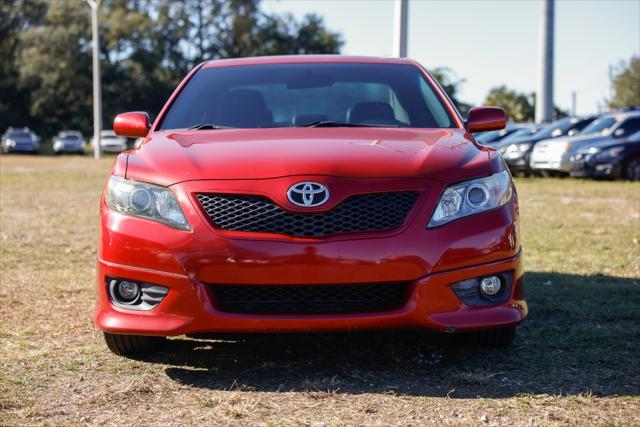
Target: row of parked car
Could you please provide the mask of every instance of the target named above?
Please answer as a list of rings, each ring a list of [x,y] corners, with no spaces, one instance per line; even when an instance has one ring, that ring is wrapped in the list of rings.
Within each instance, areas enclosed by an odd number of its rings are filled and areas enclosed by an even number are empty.
[[[640,180],[640,110],[596,116],[565,118],[549,124],[540,126],[528,124],[509,124],[505,130],[479,134],[475,136],[479,143],[493,146],[499,151],[514,174],[553,176],[595,177],[608,178],[623,178],[631,180]]]
[[[0,145],[4,153],[16,152],[17,153],[38,153],[41,148],[41,138],[27,127],[23,128],[9,128],[2,136]],[[52,146],[55,154],[71,153],[80,154],[84,154],[86,145],[86,142],[81,132],[73,130],[65,130],[59,132],[52,140]],[[103,152],[107,152],[118,153],[127,149],[127,138],[116,136],[114,132],[109,130],[101,131],[100,138],[100,145]],[[93,137],[89,143],[93,146],[96,144]]]
[[[516,123],[510,124],[503,130],[478,134],[474,136],[480,144],[493,146],[500,152],[513,174],[536,175],[547,176],[551,175],[585,177],[625,178],[631,180],[640,180],[640,110],[596,116],[564,118],[546,125],[539,125]],[[41,139],[28,128],[10,128],[2,135],[1,146],[3,152],[39,152],[41,145]],[[53,139],[53,150],[56,154],[69,153],[84,153],[86,143],[80,131],[66,130],[58,133]],[[127,139],[116,135],[112,130],[101,131],[100,144],[103,152],[120,152],[127,149]],[[92,137],[91,144],[96,144]]]

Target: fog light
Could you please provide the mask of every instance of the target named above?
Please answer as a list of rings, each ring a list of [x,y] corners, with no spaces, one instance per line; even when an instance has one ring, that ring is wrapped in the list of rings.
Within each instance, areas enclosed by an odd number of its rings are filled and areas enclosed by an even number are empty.
[[[490,296],[495,296],[501,291],[502,287],[502,283],[499,277],[495,276],[491,276],[482,279],[480,285],[480,289],[483,295]]]
[[[127,302],[135,301],[138,297],[140,292],[140,288],[138,284],[134,282],[126,281],[120,281],[117,286],[118,295],[122,301]]]
[[[143,282],[139,282],[129,279],[106,277],[107,292],[113,305],[128,310],[150,310],[154,308],[163,301],[169,292],[169,288],[162,286]]]

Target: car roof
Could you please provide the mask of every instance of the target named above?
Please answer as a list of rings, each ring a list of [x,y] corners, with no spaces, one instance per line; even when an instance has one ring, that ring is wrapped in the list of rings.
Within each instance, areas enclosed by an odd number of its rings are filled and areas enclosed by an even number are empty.
[[[236,58],[207,61],[203,66],[205,68],[213,68],[229,66],[270,64],[316,63],[377,63],[400,64],[406,64],[417,65],[416,61],[410,59],[389,57],[354,56],[327,54],[325,55],[293,55],[271,56]]]
[[[626,111],[628,112],[609,113],[601,116],[598,118],[612,117],[616,119],[617,120],[623,120],[629,118],[631,118],[640,117],[640,111]]]

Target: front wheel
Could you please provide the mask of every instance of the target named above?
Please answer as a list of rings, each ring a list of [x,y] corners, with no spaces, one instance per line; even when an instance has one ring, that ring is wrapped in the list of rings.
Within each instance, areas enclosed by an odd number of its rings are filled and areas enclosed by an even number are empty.
[[[502,328],[478,331],[470,333],[468,337],[471,344],[480,346],[501,347],[509,346],[512,342],[515,336],[515,327]]]
[[[623,172],[624,178],[632,181],[636,181],[640,180],[640,157],[631,157],[625,164]]]
[[[125,356],[138,356],[149,355],[154,353],[161,348],[162,344],[167,340],[163,337],[115,334],[104,332],[103,335],[108,348],[116,355]]]

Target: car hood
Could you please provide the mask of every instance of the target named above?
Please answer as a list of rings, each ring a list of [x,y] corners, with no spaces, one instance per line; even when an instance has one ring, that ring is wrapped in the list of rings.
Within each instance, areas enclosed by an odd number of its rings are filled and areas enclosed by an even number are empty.
[[[300,175],[323,175],[345,177],[428,177],[450,181],[490,174],[489,156],[493,149],[476,145],[465,131],[461,129],[321,128],[277,128],[273,129],[231,129],[188,131],[157,131],[136,150],[129,152],[125,177],[165,185],[184,181],[212,179],[261,179]]]
[[[606,138],[604,139],[600,139],[594,142],[581,146],[576,152],[584,153],[589,151],[591,148],[595,148],[599,151],[603,151],[620,146],[626,147],[639,146],[640,148],[640,142],[629,142],[622,140],[615,141],[610,138]]]

